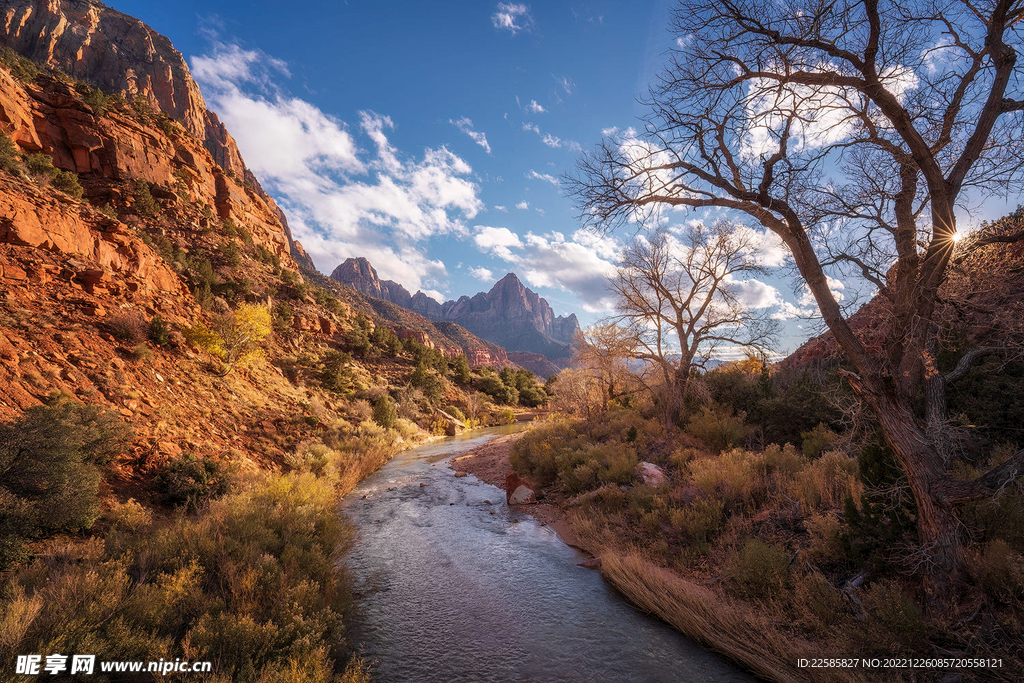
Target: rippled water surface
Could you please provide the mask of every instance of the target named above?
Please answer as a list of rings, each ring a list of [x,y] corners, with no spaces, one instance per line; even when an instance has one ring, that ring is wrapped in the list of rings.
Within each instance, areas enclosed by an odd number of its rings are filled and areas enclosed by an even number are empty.
[[[604,583],[598,572],[576,566],[582,557],[529,515],[507,509],[502,490],[471,477],[455,478],[446,460],[511,429],[505,428],[470,438],[458,437],[406,452],[367,479],[346,499],[345,512],[357,526],[361,537],[348,562],[366,596],[360,599],[360,641],[365,658],[377,661],[375,678],[382,683],[529,682],[746,682],[754,680],[728,663],[696,646],[671,629],[633,609]]]

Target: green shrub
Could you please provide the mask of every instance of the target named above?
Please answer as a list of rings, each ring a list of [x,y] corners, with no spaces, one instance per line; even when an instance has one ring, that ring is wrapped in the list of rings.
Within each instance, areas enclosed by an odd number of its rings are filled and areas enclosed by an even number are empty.
[[[21,163],[19,151],[17,146],[13,139],[4,132],[0,130],[0,170],[16,174],[20,173],[21,167]]]
[[[77,199],[81,199],[84,192],[76,173],[69,171],[58,170],[55,174],[52,181],[52,187],[65,193]]]
[[[186,451],[181,457],[167,465],[156,478],[158,487],[171,503],[190,509],[197,509],[207,502],[226,493],[229,488],[228,474],[224,466],[217,461],[206,458],[201,459]]]
[[[77,89],[81,93],[86,104],[92,109],[95,116],[102,117],[108,112],[110,107],[118,98],[105,92],[98,88],[94,88],[84,83],[80,83]]]
[[[323,369],[321,373],[321,383],[325,389],[343,395],[349,395],[360,388],[352,366],[352,357],[350,353],[334,350],[328,350],[322,358]]]
[[[466,420],[466,416],[458,406],[451,405],[444,409],[448,413],[457,419],[464,422]]]
[[[105,204],[98,209],[101,213],[108,217],[112,219],[118,219],[118,215],[116,211],[110,203],[106,202]]]
[[[699,413],[691,417],[686,426],[686,431],[698,438],[709,448],[716,452],[720,452],[738,445],[745,439],[749,431],[744,421],[745,414],[733,415],[732,410],[713,406],[703,406]]]
[[[29,59],[18,54],[8,47],[0,48],[0,63],[5,65],[16,79],[25,84],[30,84],[37,78],[40,72],[38,66]]]
[[[57,171],[52,162],[52,158],[48,155],[42,152],[30,154],[25,157],[25,166],[29,174],[39,179],[50,180],[56,175]]]
[[[707,543],[718,531],[722,525],[724,505],[720,500],[697,498],[690,503],[682,507],[671,510],[669,516],[671,526],[691,543],[701,546],[706,547]]]
[[[218,253],[223,263],[233,268],[237,268],[241,263],[239,244],[233,240],[229,240],[218,247]]]
[[[790,558],[784,549],[774,544],[768,544],[756,538],[750,538],[744,544],[731,558],[723,575],[742,593],[753,598],[769,598],[786,587],[789,579]]]
[[[424,363],[422,361],[415,369],[411,375],[409,382],[411,386],[421,389],[428,400],[432,403],[438,400],[444,394],[444,384],[438,377],[435,372]]]
[[[148,335],[150,340],[159,347],[167,346],[171,340],[170,331],[168,325],[158,313],[150,321]]]
[[[813,430],[801,433],[802,443],[802,452],[805,457],[812,460],[818,457],[827,450],[831,449],[839,440],[839,435],[832,431],[823,423],[819,423]]]
[[[150,217],[158,215],[161,211],[160,207],[151,192],[149,183],[145,180],[141,178],[136,181],[135,188],[135,203],[134,207],[139,215]]]
[[[496,422],[500,425],[511,425],[516,423],[516,417],[514,411],[510,408],[504,408],[499,410],[496,416]]]
[[[58,394],[45,405],[30,408],[16,421],[0,424],[0,471],[2,478],[0,489],[0,568],[23,558],[23,540],[61,531],[74,531],[91,527],[99,512],[98,486],[101,478],[99,467],[127,445],[131,437],[130,431],[115,414],[99,407],[80,404],[66,394]]]
[[[383,395],[374,402],[373,409],[373,421],[380,426],[387,429],[391,429],[395,428],[398,418],[397,410],[393,401],[389,395]]]

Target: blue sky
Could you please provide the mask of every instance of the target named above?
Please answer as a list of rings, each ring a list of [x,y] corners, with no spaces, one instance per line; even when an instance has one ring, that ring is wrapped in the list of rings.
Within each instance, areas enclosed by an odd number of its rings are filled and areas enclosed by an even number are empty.
[[[384,2],[352,0],[342,3],[275,2],[110,0],[114,8],[139,18],[170,39],[187,59],[211,109],[218,113],[238,142],[246,162],[287,213],[294,234],[328,275],[345,257],[367,256],[382,276],[442,300],[487,289],[510,270],[548,300],[558,314],[577,313],[584,327],[610,312],[605,286],[621,242],[580,230],[572,203],[560,193],[559,175],[572,169],[581,151],[595,145],[608,130],[634,127],[645,108],[637,101],[658,71],[672,39],[668,32],[670,0],[541,2]],[[785,281],[774,278],[745,289],[751,300],[793,311],[804,305]],[[791,318],[780,351],[793,350],[812,328]],[[765,260],[782,263],[782,254],[770,239],[765,242]]]

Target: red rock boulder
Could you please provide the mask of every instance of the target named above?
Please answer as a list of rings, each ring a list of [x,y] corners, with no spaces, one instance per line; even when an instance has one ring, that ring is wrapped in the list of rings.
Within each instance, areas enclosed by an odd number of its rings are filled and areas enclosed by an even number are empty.
[[[506,500],[509,505],[519,505],[537,503],[535,489],[532,484],[521,478],[515,471],[511,471],[506,474]]]

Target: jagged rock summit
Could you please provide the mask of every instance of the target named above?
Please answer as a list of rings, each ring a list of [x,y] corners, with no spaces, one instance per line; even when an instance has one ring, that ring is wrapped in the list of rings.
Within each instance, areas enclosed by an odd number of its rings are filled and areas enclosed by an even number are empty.
[[[330,277],[365,294],[388,301],[418,313],[431,320],[455,322],[481,338],[501,345],[509,352],[542,355],[547,362],[541,374],[550,374],[553,366],[564,367],[568,364],[574,337],[580,326],[575,315],[556,316],[547,301],[526,287],[514,273],[509,273],[495,284],[491,290],[442,304],[419,291],[413,296],[401,285],[391,280],[381,280],[367,258],[349,258],[336,268]]]
[[[235,142],[215,114],[209,111],[184,59],[167,38],[157,33],[140,20],[117,11],[93,0],[4,0],[0,17],[0,43],[38,63],[53,67],[111,93],[121,94],[131,101],[143,97],[153,109],[164,111],[181,122],[187,131],[204,142],[217,164],[243,177],[247,170]]]

